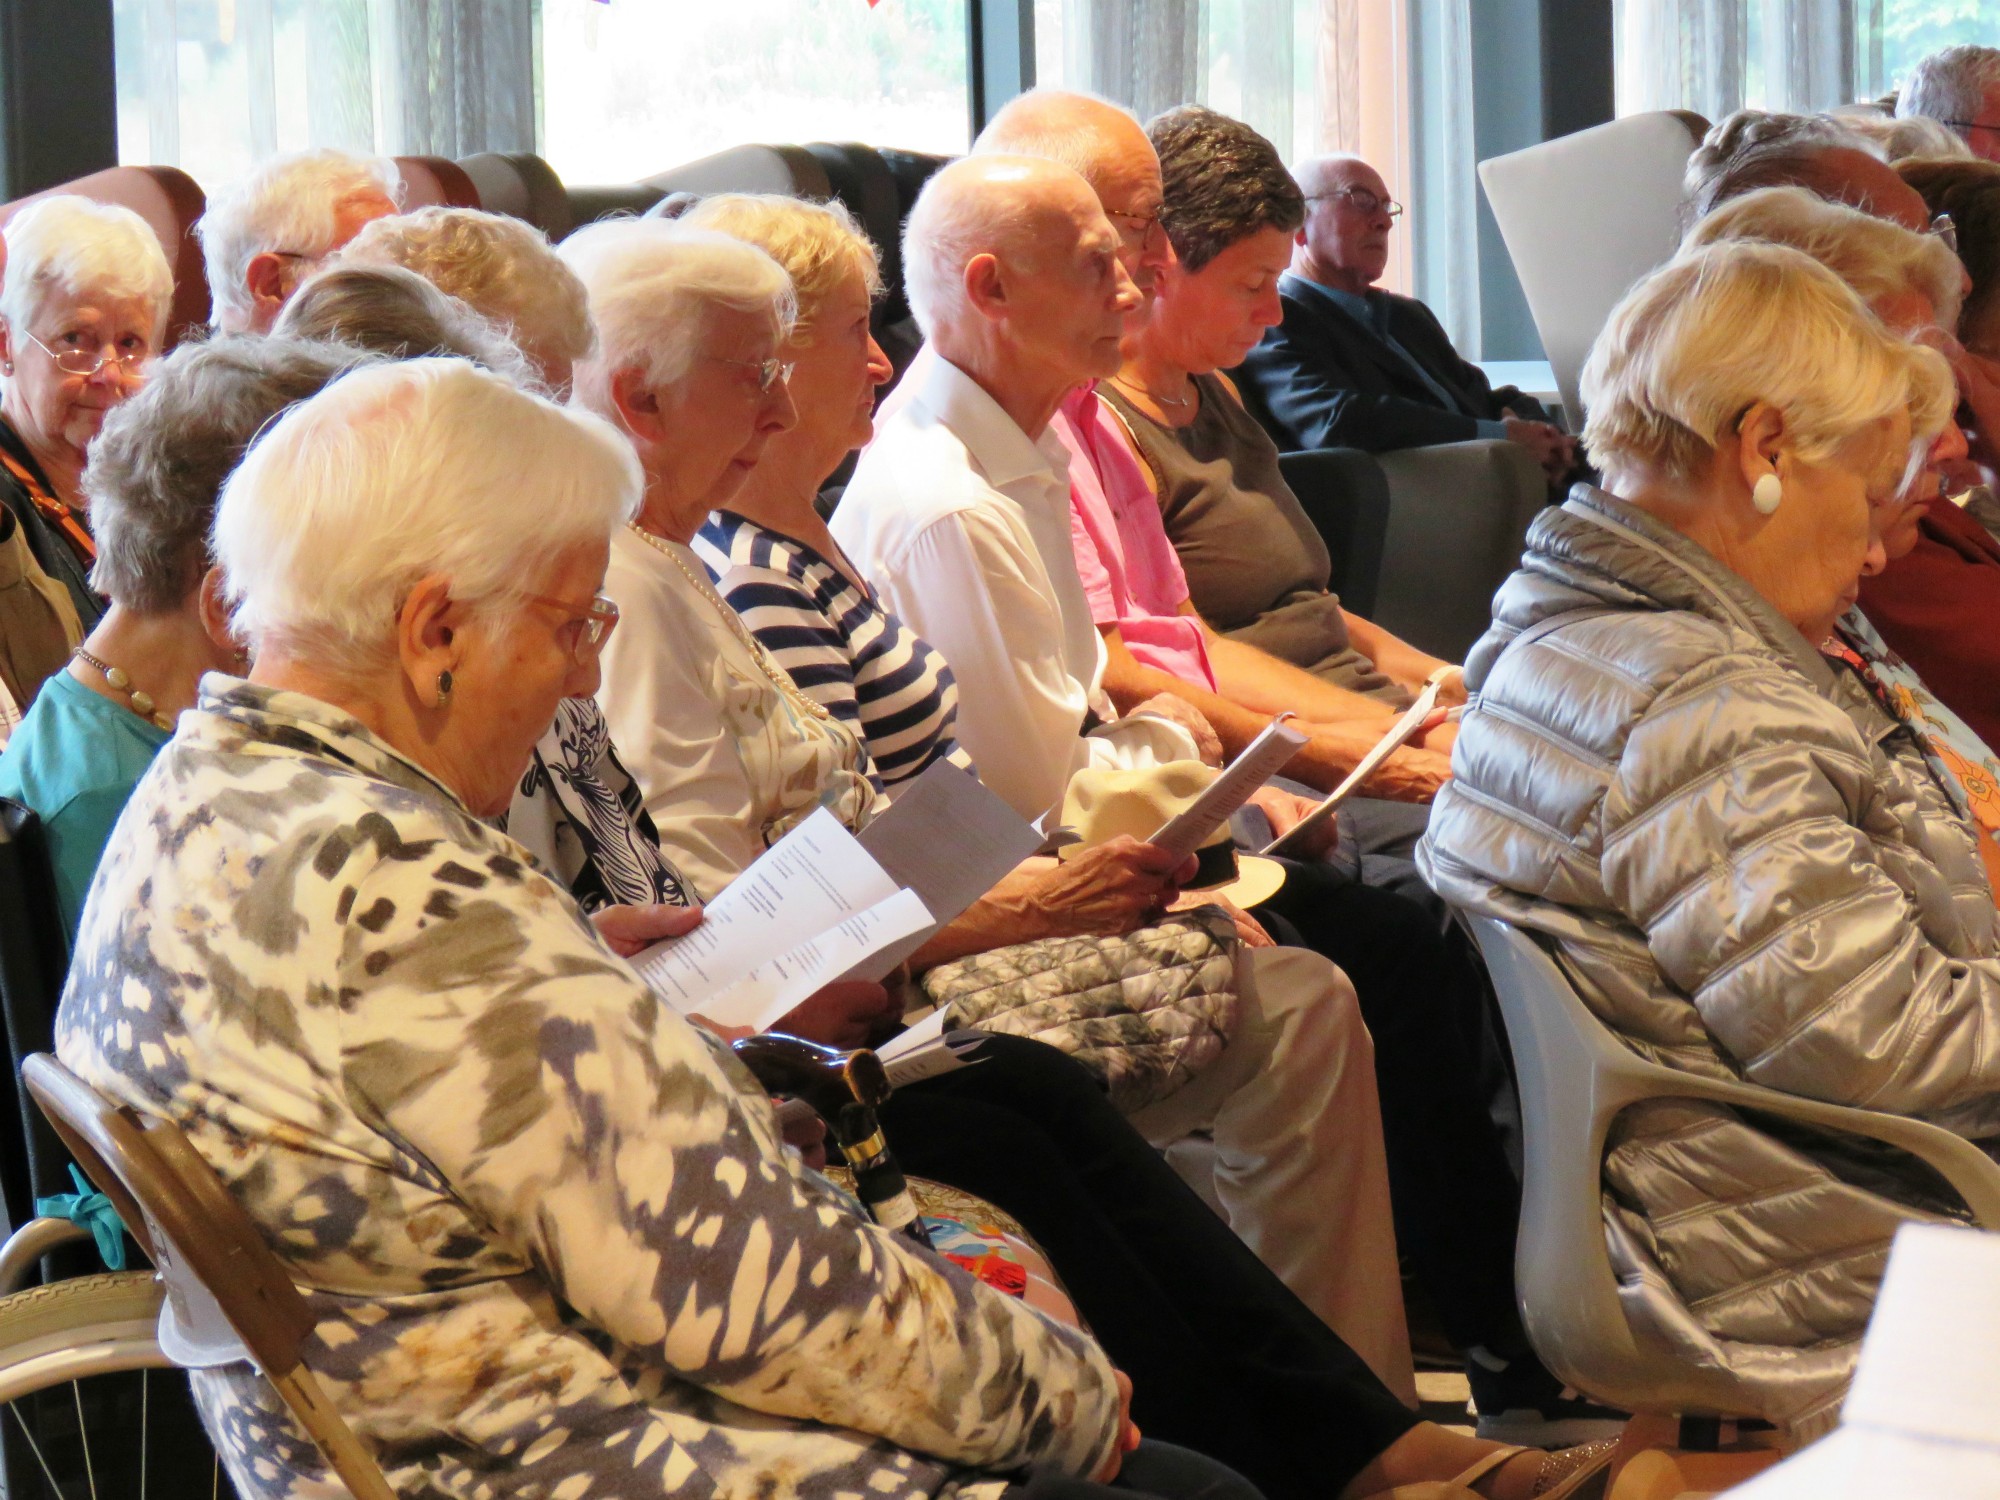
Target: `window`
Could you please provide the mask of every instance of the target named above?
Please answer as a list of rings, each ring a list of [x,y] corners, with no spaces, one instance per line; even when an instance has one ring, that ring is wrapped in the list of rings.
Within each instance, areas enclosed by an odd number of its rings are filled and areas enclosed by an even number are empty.
[[[1859,38],[1863,69],[1863,96],[1876,97],[1897,86],[1923,57],[1946,46],[1965,43],[1993,45],[1996,38],[1995,16],[1988,0],[1864,0],[1859,6]]]
[[[944,153],[962,153],[969,143],[966,0],[733,0],[542,0],[544,154],[566,183],[628,182],[743,142],[851,141]]]

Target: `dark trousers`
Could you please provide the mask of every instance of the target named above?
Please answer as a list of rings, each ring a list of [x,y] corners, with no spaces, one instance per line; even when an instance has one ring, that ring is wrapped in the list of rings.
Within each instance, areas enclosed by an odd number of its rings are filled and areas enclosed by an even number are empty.
[[[1375,1045],[1376,1072],[1399,1250],[1408,1258],[1452,1342],[1463,1350],[1479,1344],[1508,1355],[1527,1351],[1515,1298],[1513,1266],[1520,1188],[1488,1102],[1492,1082],[1481,1061],[1487,1035],[1487,988],[1467,941],[1424,904],[1390,889],[1359,883],[1333,867],[1290,863],[1286,886],[1256,913],[1281,941],[1296,941],[1331,959],[1349,975]]]
[[[1357,1356],[1263,1265],[1114,1109],[1089,1073],[1062,1052],[1025,1039],[994,1035],[982,1045],[980,1064],[899,1090],[881,1112],[891,1144],[906,1170],[974,1192],[1015,1216],[1043,1249],[1096,1338],[1135,1385],[1133,1417],[1145,1434],[1206,1454],[1241,1472],[1273,1500],[1325,1500],[1416,1422]]]
[[[1109,1486],[1045,1471],[1033,1474],[1025,1483],[1011,1486],[1004,1492],[1008,1500],[1151,1500],[1267,1500],[1247,1479],[1207,1456],[1143,1437],[1139,1448],[1124,1456],[1119,1473]]]

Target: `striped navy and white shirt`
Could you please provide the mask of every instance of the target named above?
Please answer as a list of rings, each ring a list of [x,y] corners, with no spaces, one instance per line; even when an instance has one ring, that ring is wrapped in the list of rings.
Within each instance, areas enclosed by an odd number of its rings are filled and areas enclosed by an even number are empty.
[[[864,738],[878,784],[887,796],[942,757],[971,772],[972,759],[954,738],[958,688],[943,657],[815,549],[727,510],[714,512],[691,546],[714,576],[717,590],[798,686]]]

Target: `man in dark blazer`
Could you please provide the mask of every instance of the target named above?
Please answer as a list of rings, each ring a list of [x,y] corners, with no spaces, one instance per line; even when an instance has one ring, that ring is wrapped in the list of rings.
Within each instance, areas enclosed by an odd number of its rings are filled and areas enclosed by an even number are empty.
[[[1376,452],[1486,438],[1506,438],[1529,448],[1555,485],[1563,482],[1576,463],[1575,442],[1550,423],[1538,402],[1510,387],[1494,391],[1478,366],[1460,357],[1433,313],[1419,300],[1373,289],[1387,266],[1389,236],[1402,207],[1390,200],[1384,180],[1366,163],[1352,156],[1327,156],[1302,162],[1294,173],[1306,198],[1307,218],[1295,237],[1291,268],[1279,283],[1284,320],[1269,330],[1236,373],[1254,409],[1259,406],[1282,449],[1346,447]]]

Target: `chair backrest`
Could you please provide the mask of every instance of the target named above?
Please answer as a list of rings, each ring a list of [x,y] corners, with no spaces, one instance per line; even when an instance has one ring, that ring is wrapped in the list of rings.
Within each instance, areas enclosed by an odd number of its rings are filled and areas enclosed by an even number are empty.
[[[1672,256],[1677,246],[1680,190],[1687,159],[1709,127],[1699,115],[1665,111],[1633,115],[1480,163],[1479,174],[1557,380],[1573,430],[1581,430],[1583,409],[1577,392],[1580,372],[1591,345],[1615,305],[1636,280]]]
[[[1332,559],[1329,587],[1340,597],[1343,608],[1370,619],[1374,619],[1391,512],[1391,494],[1379,464],[1369,455],[1353,449],[1318,449],[1280,454],[1280,471],[1325,542]]]
[[[0,1185],[10,1232],[34,1218],[34,1198],[72,1191],[66,1173],[67,1153],[41,1113],[17,1089],[18,1069],[28,1056],[53,1047],[53,1021],[69,961],[44,832],[35,813],[20,803],[0,798],[0,1024],[4,1024],[7,1047],[5,1078],[0,1080]]]
[[[0,206],[0,225],[25,206],[53,194],[74,193],[98,202],[130,208],[144,218],[160,240],[174,279],[174,294],[169,313],[166,345],[169,349],[191,331],[208,322],[211,299],[200,245],[193,232],[206,207],[205,195],[192,177],[176,168],[159,166],[122,166],[101,171]]]
[[[523,220],[542,230],[552,242],[560,242],[578,223],[561,179],[544,159],[530,152],[506,153],[488,152],[461,158],[456,165],[463,171],[476,194],[476,205],[490,212],[506,214]]]
[[[458,163],[447,158],[431,156],[399,156],[394,159],[403,181],[402,208],[407,211],[432,206],[479,209],[482,205],[481,197],[467,171]]]
[[[775,193],[820,200],[833,196],[833,186],[822,163],[804,147],[789,145],[741,145],[646,177],[641,181],[665,194],[683,191],[703,195],[727,192]]]
[[[301,1346],[316,1328],[314,1315],[249,1218],[175,1124],[146,1118],[105,1098],[50,1055],[38,1054],[25,1061],[22,1082],[92,1182],[112,1199],[127,1227],[154,1261],[168,1292],[161,1328],[161,1347],[179,1362],[188,1361],[180,1349],[192,1342],[203,1346],[202,1364],[247,1356],[273,1385],[356,1500],[394,1500],[379,1468],[332,1406],[301,1356]],[[217,1312],[238,1343],[233,1348],[214,1316]]]

